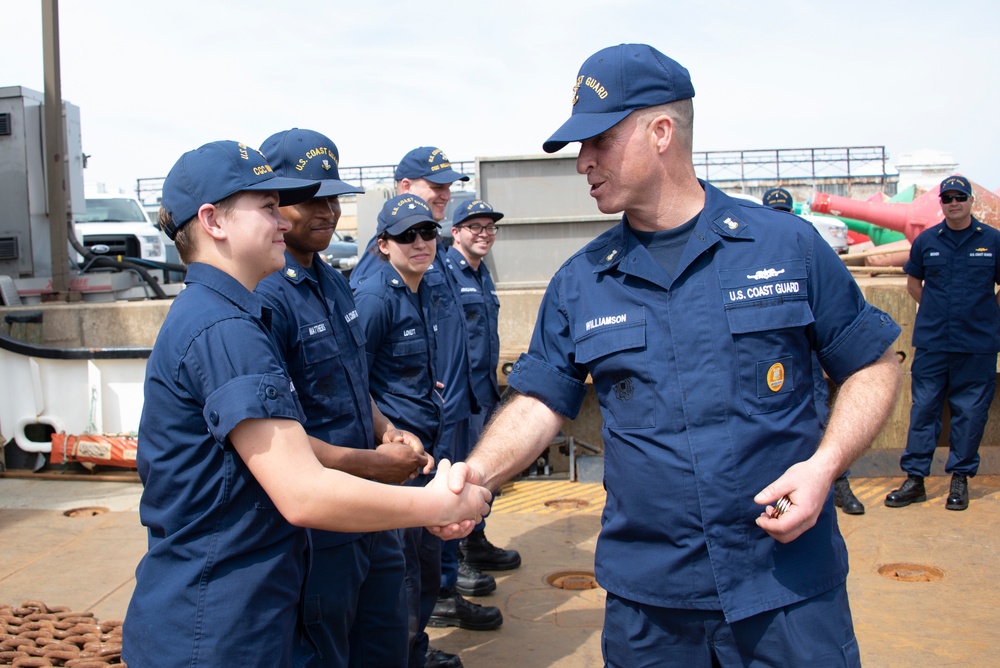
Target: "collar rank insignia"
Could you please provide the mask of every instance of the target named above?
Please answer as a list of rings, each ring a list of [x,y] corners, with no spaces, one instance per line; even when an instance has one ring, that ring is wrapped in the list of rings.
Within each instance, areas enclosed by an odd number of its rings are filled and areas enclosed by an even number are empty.
[[[735,230],[739,227],[739,223],[735,221],[728,217],[722,222],[731,230]]]
[[[617,255],[618,251],[617,249],[613,249],[604,259],[608,262],[612,261],[615,257]]]
[[[287,277],[291,278],[295,278],[297,276],[297,272],[292,268],[288,267],[290,268],[286,268],[285,272]]]

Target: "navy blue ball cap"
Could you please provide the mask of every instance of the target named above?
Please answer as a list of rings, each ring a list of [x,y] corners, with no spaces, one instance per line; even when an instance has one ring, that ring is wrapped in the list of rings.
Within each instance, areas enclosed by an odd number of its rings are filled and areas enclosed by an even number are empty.
[[[494,223],[505,217],[502,213],[495,211],[491,205],[484,201],[479,199],[474,199],[468,201],[456,209],[453,215],[453,226],[458,226],[468,219],[472,218],[485,217],[491,219]]]
[[[161,204],[171,216],[173,223],[172,228],[164,231],[170,239],[174,239],[179,229],[196,216],[203,204],[214,204],[236,193],[246,191],[278,191],[280,206],[296,204],[312,198],[321,185],[315,181],[287,178],[276,175],[262,153],[246,144],[234,141],[224,140],[206,144],[182,155],[169,172],[163,184]]]
[[[943,180],[940,185],[940,195],[948,191],[955,191],[970,196],[973,194],[971,184],[967,178],[957,175],[953,175]]]
[[[320,181],[321,185],[315,197],[328,197],[363,193],[365,189],[341,181],[339,175],[339,152],[334,142],[321,133],[304,129],[293,128],[274,134],[264,141],[260,148],[277,175],[292,178]]]
[[[790,193],[782,187],[767,190],[763,195],[762,200],[764,205],[776,209],[790,212],[794,210],[794,201]]]
[[[571,117],[543,145],[543,150],[548,153],[558,151],[571,142],[582,141],[607,131],[636,110],[694,97],[695,92],[687,69],[650,46],[641,44],[622,44],[599,51],[586,60],[580,69],[574,85]]]
[[[441,149],[435,147],[423,146],[412,150],[405,155],[395,169],[394,176],[395,180],[422,178],[436,184],[452,183],[456,181],[470,181],[469,177],[453,169],[450,161]]]
[[[410,193],[406,193],[392,198],[386,201],[379,214],[376,235],[387,233],[391,235],[397,235],[418,224],[427,223],[440,227],[434,219],[428,206],[423,199]]]

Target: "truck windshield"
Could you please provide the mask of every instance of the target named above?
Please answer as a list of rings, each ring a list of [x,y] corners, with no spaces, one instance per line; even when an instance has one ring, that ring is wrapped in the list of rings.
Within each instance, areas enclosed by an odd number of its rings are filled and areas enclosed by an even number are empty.
[[[111,222],[146,222],[147,218],[138,204],[133,200],[126,198],[117,199],[113,198],[94,199],[88,198],[85,200],[86,208],[85,213],[76,215],[75,221],[82,223]]]

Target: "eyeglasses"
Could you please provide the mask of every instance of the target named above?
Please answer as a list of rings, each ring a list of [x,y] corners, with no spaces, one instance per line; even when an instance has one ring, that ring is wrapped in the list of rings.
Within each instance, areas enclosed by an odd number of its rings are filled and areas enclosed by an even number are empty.
[[[969,196],[964,194],[960,195],[941,195],[940,197],[942,204],[948,204],[954,201],[965,203],[969,198]]]
[[[459,228],[470,230],[473,234],[477,236],[485,231],[490,236],[494,236],[497,234],[499,227],[494,224],[489,224],[485,226],[478,224],[470,224],[468,225],[460,225]]]
[[[414,243],[418,234],[425,241],[432,241],[438,237],[438,227],[434,226],[428,226],[430,227],[410,228],[398,235],[385,234],[387,237],[400,244],[407,245]]]

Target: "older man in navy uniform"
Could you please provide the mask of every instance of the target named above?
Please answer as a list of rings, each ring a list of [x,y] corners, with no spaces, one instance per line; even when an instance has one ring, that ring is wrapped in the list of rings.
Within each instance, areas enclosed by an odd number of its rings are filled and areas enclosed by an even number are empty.
[[[919,305],[912,342],[916,350],[912,364],[912,405],[907,443],[900,464],[907,477],[900,488],[891,492],[884,501],[887,507],[900,507],[927,500],[923,479],[930,473],[931,462],[942,428],[942,408],[946,396],[950,410],[949,455],[944,471],[953,474],[945,508],[964,511],[969,505],[968,478],[976,475],[979,463],[978,448],[983,435],[996,385],[997,354],[1000,349],[1000,308],[995,286],[1000,282],[1000,232],[978,221],[971,213],[974,198],[969,180],[957,175],[942,180],[939,193],[944,220],[916,236],[904,271],[908,274],[907,291]]]
[[[608,591],[602,649],[608,666],[861,665],[846,591],[847,551],[837,526],[831,484],[871,442],[892,409],[902,374],[891,347],[901,330],[889,316],[868,304],[836,253],[812,229],[786,214],[730,197],[696,178],[692,160],[693,88],[687,69],[649,46],[630,44],[604,49],[586,60],[574,82],[572,116],[542,147],[551,153],[574,141],[581,142],[577,165],[602,213],[625,212],[622,221],[570,257],[549,282],[528,352],[515,363],[507,382],[519,394],[504,404],[471,456],[452,471],[453,490],[474,479],[493,487],[526,466],[546,447],[565,419],[578,414],[590,375],[601,407],[607,500],[595,556],[597,580]],[[811,369],[814,351],[829,376],[841,386],[825,432],[816,416]]]

